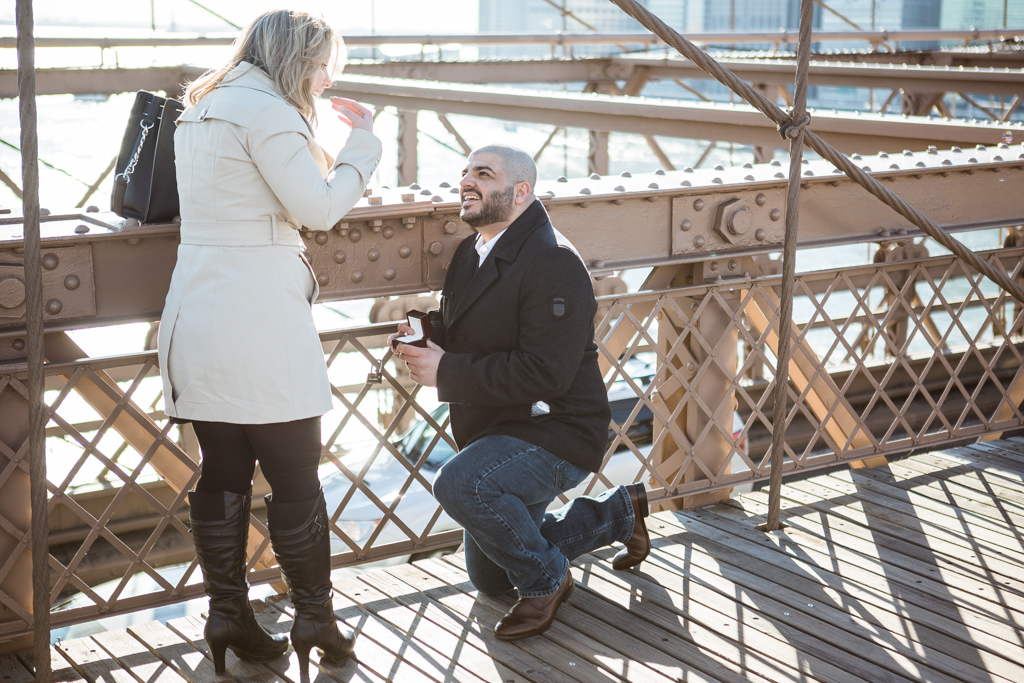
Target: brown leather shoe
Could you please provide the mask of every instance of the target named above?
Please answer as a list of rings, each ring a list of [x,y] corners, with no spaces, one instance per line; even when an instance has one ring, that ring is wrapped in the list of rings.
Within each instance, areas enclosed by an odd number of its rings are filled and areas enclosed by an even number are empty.
[[[625,544],[625,548],[615,555],[612,562],[613,570],[625,570],[639,565],[649,554],[651,550],[651,543],[644,519],[650,514],[645,489],[642,483],[626,486],[628,490],[635,515],[635,522],[633,532]]]
[[[549,628],[560,605],[568,600],[574,589],[575,585],[570,571],[553,594],[535,598],[520,598],[494,628],[494,635],[501,640],[515,640],[542,633]]]

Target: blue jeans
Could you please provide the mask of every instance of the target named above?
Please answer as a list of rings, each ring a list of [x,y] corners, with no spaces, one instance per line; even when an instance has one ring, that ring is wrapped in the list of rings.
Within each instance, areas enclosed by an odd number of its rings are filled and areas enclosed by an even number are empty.
[[[614,542],[624,542],[631,536],[635,521],[633,508],[627,489],[621,486],[594,497],[581,496],[554,512],[546,512],[548,506],[558,495],[584,481],[589,472],[527,442],[511,436],[485,436],[464,449],[441,468],[434,479],[433,494],[447,513],[464,528],[467,571],[472,582],[482,593],[497,594],[516,588],[521,598],[540,597],[553,594],[568,573],[570,561],[581,555]]]

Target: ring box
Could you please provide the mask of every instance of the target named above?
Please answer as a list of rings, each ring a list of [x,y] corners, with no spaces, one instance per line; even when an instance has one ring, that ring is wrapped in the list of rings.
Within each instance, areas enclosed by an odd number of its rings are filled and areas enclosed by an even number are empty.
[[[413,329],[413,333],[409,334],[393,339],[391,343],[393,350],[396,349],[398,344],[406,344],[417,347],[427,348],[427,341],[432,337],[432,329],[429,314],[416,310],[410,310],[407,314],[407,322]]]

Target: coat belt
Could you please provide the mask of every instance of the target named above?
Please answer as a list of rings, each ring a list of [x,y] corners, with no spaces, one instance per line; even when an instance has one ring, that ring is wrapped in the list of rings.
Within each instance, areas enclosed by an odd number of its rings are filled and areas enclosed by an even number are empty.
[[[258,221],[239,221],[235,222],[223,221],[212,222],[182,221],[180,228],[180,244],[211,246],[267,246],[274,245],[303,246],[298,232],[292,224],[278,220],[276,216],[271,216],[268,220]]]

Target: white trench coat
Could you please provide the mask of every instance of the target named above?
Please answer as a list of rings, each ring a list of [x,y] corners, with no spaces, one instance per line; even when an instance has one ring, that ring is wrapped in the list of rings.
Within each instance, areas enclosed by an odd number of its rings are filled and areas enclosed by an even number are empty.
[[[357,203],[379,159],[382,145],[371,133],[355,129],[333,163],[316,141],[304,117],[275,91],[272,80],[261,70],[243,61],[218,86],[180,116],[174,138],[181,219],[181,240],[159,330],[159,356],[167,415],[182,419],[250,424],[284,422],[322,415],[333,406],[322,348],[310,311],[319,291],[298,231],[301,225],[316,230],[329,230]]]

